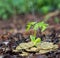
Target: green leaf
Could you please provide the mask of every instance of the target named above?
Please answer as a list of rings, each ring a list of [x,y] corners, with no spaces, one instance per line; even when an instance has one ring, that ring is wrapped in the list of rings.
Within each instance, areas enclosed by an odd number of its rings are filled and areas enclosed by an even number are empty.
[[[37,22],[29,22],[27,25],[26,31],[27,29],[27,31]]]
[[[38,30],[39,26],[38,24],[35,24],[33,29],[36,30]]]
[[[47,27],[43,26],[41,29],[42,33]]]
[[[28,31],[29,30],[31,26],[29,25],[27,25],[26,31]]]
[[[44,6],[41,8],[41,12],[44,14],[46,14],[50,11],[51,7],[49,6]]]
[[[3,20],[7,20],[7,16],[8,18],[7,14],[3,14]]]
[[[30,35],[31,42],[33,42],[34,44],[35,40],[36,37],[32,35]]]
[[[41,38],[37,38],[34,43],[34,45],[36,45],[41,42]]]
[[[39,22],[38,24],[41,29],[42,33],[48,26],[48,24],[47,24],[42,21],[43,22]]]
[[[60,2],[58,5],[58,9],[60,9]]]
[[[37,0],[37,5],[41,6],[42,4],[43,6],[44,1],[45,0]]]

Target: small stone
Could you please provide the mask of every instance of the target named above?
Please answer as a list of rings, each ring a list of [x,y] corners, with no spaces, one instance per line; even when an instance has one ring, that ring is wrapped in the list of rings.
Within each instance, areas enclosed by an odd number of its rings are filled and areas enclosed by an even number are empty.
[[[23,53],[18,55],[23,56],[28,56],[29,54],[30,53],[22,52]]]
[[[32,52],[37,52],[39,50],[37,48],[33,47],[29,49],[25,49],[29,52],[31,51]]]

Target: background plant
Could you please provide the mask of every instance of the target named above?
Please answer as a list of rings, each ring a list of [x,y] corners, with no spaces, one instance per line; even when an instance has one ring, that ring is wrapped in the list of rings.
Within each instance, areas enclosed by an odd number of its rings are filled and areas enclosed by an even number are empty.
[[[0,0],[0,18],[5,19],[6,19],[12,16],[19,14],[23,14],[32,13],[33,15],[37,12],[43,14],[47,14],[49,12],[57,9],[60,10],[60,0]]]
[[[54,20],[54,22],[58,24],[59,22],[60,24],[60,19],[57,17],[55,17]]]

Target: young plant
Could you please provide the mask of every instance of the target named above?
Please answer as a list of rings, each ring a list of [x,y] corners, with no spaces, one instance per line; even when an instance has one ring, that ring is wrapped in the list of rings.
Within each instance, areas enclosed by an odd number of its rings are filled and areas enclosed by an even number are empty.
[[[48,24],[47,24],[42,21],[43,22],[31,22],[27,24],[27,30],[26,28],[27,31],[31,28],[35,29],[33,30],[38,30],[40,27],[42,33],[48,26]]]
[[[31,35],[30,34],[31,43],[32,41],[35,47],[37,44],[41,42],[41,38],[36,38],[35,36]]]
[[[33,35],[30,35],[31,42],[35,43],[34,44],[35,47],[38,43],[42,42],[41,41],[41,38],[36,38],[36,34],[38,29],[40,28],[42,33],[48,26],[48,24],[47,24],[42,21],[43,22],[32,22],[28,23],[26,31],[27,30],[28,32],[30,28],[33,28],[34,32],[35,31]]]

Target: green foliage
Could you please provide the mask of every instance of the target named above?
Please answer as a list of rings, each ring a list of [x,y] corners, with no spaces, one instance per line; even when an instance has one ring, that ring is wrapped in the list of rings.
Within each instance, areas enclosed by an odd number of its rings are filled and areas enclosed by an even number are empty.
[[[10,16],[14,16],[14,14],[22,14],[23,13],[25,14],[25,13],[29,13],[34,11],[34,12],[39,12],[39,13],[47,14],[49,12],[53,10],[59,9],[60,10],[60,0],[0,0],[0,18],[5,19],[9,18]],[[34,9],[34,10],[33,9]],[[32,10],[33,10],[33,11]]]
[[[31,42],[35,43],[34,44],[35,47],[38,43],[42,42],[41,41],[41,38],[36,38],[35,36],[31,35],[30,36]]]
[[[43,22],[31,22],[27,24],[27,30],[26,28],[27,32],[31,27],[35,30],[38,30],[40,27],[42,33],[48,26],[48,24],[47,24],[42,21]]]
[[[38,22],[36,25],[35,24],[33,29],[36,30],[38,30],[40,28],[42,32],[48,27],[48,24],[47,24],[43,22]]]
[[[37,22],[29,22],[27,25],[26,31],[27,30],[28,31],[31,27],[32,26]]]
[[[31,42],[35,42],[35,39],[36,37],[32,35],[30,35]]]
[[[56,17],[55,16],[54,22],[58,24],[59,22],[60,24],[60,19]]]
[[[44,6],[41,8],[41,12],[44,14],[46,14],[50,11],[51,7],[52,6]]]
[[[38,8],[38,12],[40,12],[44,14],[46,14],[51,11],[58,9],[60,9],[60,5],[59,7],[60,3],[60,0],[37,0],[36,5],[36,11]]]
[[[9,0],[0,0],[0,18],[7,19],[10,15],[11,14],[13,13],[13,9],[11,7]]]

